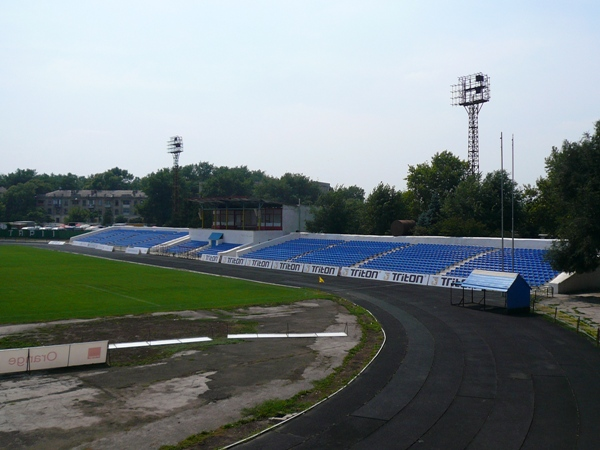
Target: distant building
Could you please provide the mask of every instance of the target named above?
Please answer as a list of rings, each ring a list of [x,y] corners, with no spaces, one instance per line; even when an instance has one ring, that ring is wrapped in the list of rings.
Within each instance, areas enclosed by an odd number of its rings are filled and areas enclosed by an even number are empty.
[[[148,197],[141,191],[133,190],[58,190],[44,194],[36,196],[38,207],[42,207],[53,220],[58,223],[64,223],[72,208],[83,208],[90,212],[91,221],[100,221],[105,213],[109,210],[112,212],[113,217],[122,216],[128,219],[136,216],[135,207]]]
[[[281,203],[268,201],[240,196],[241,197],[226,197],[196,198],[191,200],[199,204],[199,216],[203,228],[208,228],[207,222],[212,229],[225,230],[271,231],[282,231],[287,234],[296,231],[306,231],[306,222],[313,219],[308,205],[285,205]]]
[[[8,190],[4,187],[0,186],[0,197],[4,195],[7,191]]]

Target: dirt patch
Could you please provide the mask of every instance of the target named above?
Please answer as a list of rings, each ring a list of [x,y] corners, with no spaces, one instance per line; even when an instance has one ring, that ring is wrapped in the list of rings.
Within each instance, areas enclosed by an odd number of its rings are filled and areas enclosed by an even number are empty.
[[[112,365],[84,369],[43,372],[0,377],[0,448],[119,448],[123,449],[156,448],[166,444],[172,445],[191,435],[210,431],[241,419],[243,409],[272,398],[288,398],[302,391],[313,388],[313,383],[334,372],[349,352],[361,339],[360,327],[344,307],[332,301],[314,300],[273,308],[251,308],[228,312],[191,312],[108,319],[40,326],[6,337],[21,342],[34,342],[39,345],[109,339],[111,343],[204,336],[215,338],[211,343],[110,351]],[[321,338],[242,340],[233,341],[225,339],[226,333],[253,332],[269,333],[347,331],[348,338]],[[217,433],[220,440],[230,443],[249,432],[246,428],[236,427],[227,434]],[[365,361],[348,364],[343,370],[353,371]],[[206,441],[203,449],[225,444]],[[322,394],[317,389],[307,401],[315,400]],[[256,422],[247,427],[264,427],[266,423]]]

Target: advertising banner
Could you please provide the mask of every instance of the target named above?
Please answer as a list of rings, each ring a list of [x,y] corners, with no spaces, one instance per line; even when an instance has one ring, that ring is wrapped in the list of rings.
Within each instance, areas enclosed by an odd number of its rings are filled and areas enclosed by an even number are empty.
[[[201,261],[211,262],[215,263],[219,263],[220,259],[220,255],[208,254],[202,254],[200,260],[201,258]]]
[[[449,288],[453,287],[453,284],[457,283],[461,283],[467,278],[460,277],[456,277],[436,275],[431,275],[429,281],[429,286],[432,286]]]
[[[0,374],[31,371],[83,365],[106,363],[108,352],[108,341],[93,342],[29,348],[0,350]]]
[[[95,341],[97,342],[78,343],[70,345],[70,353],[68,361],[68,366],[74,366],[94,364],[106,363],[107,357],[108,341]]]
[[[273,269],[280,270],[295,272],[301,272],[303,271],[303,267],[304,265],[300,263],[281,261],[274,261],[273,265]]]
[[[58,346],[35,347],[29,348],[29,370],[40,370],[64,367],[68,367],[69,353],[70,345],[56,345]]]
[[[0,374],[27,371],[28,369],[27,363],[29,353],[27,348],[23,349],[16,349],[0,350]]]
[[[379,279],[383,272],[379,271],[380,270],[375,270],[360,268],[343,267],[340,272],[341,276],[346,277],[366,279],[375,279],[373,280]]]
[[[273,261],[268,260],[254,259],[246,259],[246,266],[251,267],[255,267],[269,269],[273,266],[272,265]]]
[[[338,276],[340,268],[336,266],[317,265],[311,264],[304,264],[304,272],[312,274],[332,276]]]
[[[428,285],[429,281],[430,275],[426,274],[404,273],[398,272],[385,272],[383,277],[381,278],[383,281],[387,281],[400,283],[422,285]]]
[[[246,264],[246,259],[244,258],[234,257],[230,256],[226,256],[222,258],[221,263],[233,265],[238,265],[242,266]]]

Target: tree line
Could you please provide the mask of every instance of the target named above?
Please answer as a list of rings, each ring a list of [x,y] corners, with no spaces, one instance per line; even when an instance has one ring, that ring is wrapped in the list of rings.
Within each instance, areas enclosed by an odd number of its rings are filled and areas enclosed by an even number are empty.
[[[259,170],[251,170],[246,167],[218,167],[206,162],[181,166],[179,170],[179,194],[178,217],[173,217],[173,168],[163,168],[142,178],[135,177],[126,170],[115,168],[90,176],[39,174],[34,170],[26,169],[0,176],[0,185],[7,190],[0,197],[0,221],[31,220],[41,223],[50,220],[43,208],[37,208],[35,196],[59,189],[142,190],[149,198],[137,207],[138,220],[156,225],[200,227],[199,202],[189,201],[194,198],[229,197],[251,197],[288,204],[312,205],[313,219],[306,224],[310,232],[381,235],[389,234],[391,222],[399,218],[416,220],[415,234],[424,235],[499,237],[503,228],[506,237],[510,237],[513,229],[516,237],[534,238],[545,236],[559,238],[548,253],[552,264],[557,269],[572,272],[592,271],[600,265],[600,225],[596,219],[600,216],[600,120],[595,125],[593,134],[585,133],[579,142],[564,141],[560,148],[553,147],[545,161],[546,173],[532,185],[519,186],[506,171],[495,171],[485,174],[471,174],[467,162],[447,151],[438,152],[428,161],[408,167],[404,192],[382,182],[368,194],[358,186],[339,186],[323,191],[317,182],[302,174],[287,173],[280,177],[270,176]],[[84,216],[86,211],[74,211]]]

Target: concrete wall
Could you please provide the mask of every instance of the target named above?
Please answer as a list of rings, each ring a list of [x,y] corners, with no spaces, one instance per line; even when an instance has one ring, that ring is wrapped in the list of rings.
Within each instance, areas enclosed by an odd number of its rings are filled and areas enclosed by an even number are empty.
[[[223,233],[223,243],[249,244],[264,242],[283,236],[283,231],[263,231],[241,230],[225,230],[203,229],[190,229],[190,237],[192,240],[207,241],[209,237],[212,233]]]
[[[598,269],[594,272],[582,274],[568,274],[564,273],[560,274],[548,284],[553,288],[555,293],[560,294],[568,294],[582,292],[600,292],[600,269]]]
[[[306,231],[306,221],[313,220],[313,216],[310,212],[310,207],[305,205],[295,206],[283,205],[283,219],[282,227],[285,234],[300,231],[301,232]]]

